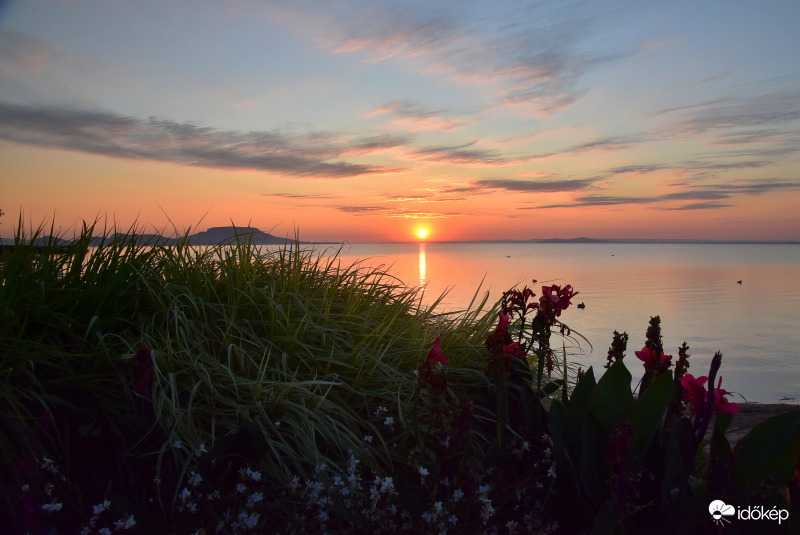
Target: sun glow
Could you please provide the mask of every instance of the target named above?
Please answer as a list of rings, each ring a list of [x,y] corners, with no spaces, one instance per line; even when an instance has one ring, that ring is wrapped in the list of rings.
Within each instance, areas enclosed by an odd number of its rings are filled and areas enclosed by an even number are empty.
[[[425,239],[428,235],[428,230],[424,228],[421,228],[416,231],[417,238],[421,239]]]

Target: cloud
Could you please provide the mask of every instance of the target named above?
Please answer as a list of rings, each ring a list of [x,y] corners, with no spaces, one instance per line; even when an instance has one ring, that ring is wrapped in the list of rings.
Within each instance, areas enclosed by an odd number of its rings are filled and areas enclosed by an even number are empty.
[[[509,191],[532,192],[560,192],[581,190],[591,185],[595,181],[592,179],[584,179],[544,181],[502,179],[483,179],[475,182],[475,185],[480,188],[504,189]]]
[[[17,68],[32,74],[41,74],[52,62],[66,59],[60,48],[53,44],[21,32],[10,30],[5,30],[0,33],[0,72],[7,73]]]
[[[337,54],[361,54],[367,61],[377,62],[392,61],[416,67],[421,74],[448,77],[461,88],[476,87],[487,101],[487,107],[514,106],[538,115],[551,115],[575,103],[586,91],[579,86],[579,80],[586,72],[599,65],[617,61],[635,53],[636,49],[600,50],[596,42],[589,42],[605,30],[621,24],[621,19],[613,9],[603,8],[590,13],[592,6],[584,6],[579,17],[573,10],[542,6],[513,9],[513,13],[498,5],[485,12],[477,6],[465,6],[461,3],[412,4],[404,2],[396,5],[380,4],[356,11],[344,9],[330,15],[327,21],[317,20],[315,24],[316,38]],[[308,21],[295,16],[293,20],[307,32]],[[483,11],[479,17],[466,17],[465,13],[477,9]]]
[[[221,130],[157,118],[141,119],[102,111],[62,108],[23,106],[0,103],[0,139],[20,143],[89,153],[121,158],[142,159],[221,169],[248,169],[302,177],[341,178],[401,171],[396,169],[336,160],[346,153],[360,153],[402,145],[405,141],[397,137],[359,138],[341,140],[341,136],[330,133],[319,133],[299,135],[293,133],[257,131],[245,132]]]
[[[369,206],[340,206],[338,210],[349,213],[361,214],[365,214],[385,211],[388,209],[385,207]]]
[[[728,77],[731,73],[730,69],[717,74],[700,80],[691,85],[693,86],[697,86],[705,84],[710,82]]]
[[[700,108],[688,118],[678,125],[679,130],[683,132],[701,133],[718,130],[726,130],[751,129],[762,126],[787,123],[800,120],[800,92],[794,91],[786,91],[759,95],[750,98],[730,99],[722,99],[718,101],[712,101]],[[661,110],[667,112],[673,110]]]
[[[689,110],[699,109],[727,103],[732,100],[728,98],[722,98],[695,104],[687,105],[675,107],[665,108],[656,111],[650,114],[650,117],[656,117],[660,115]]]
[[[393,117],[392,123],[410,131],[431,131],[448,132],[475,123],[475,119],[456,118],[457,113],[450,110],[437,110],[427,109],[418,104],[408,101],[395,101],[372,111],[369,115],[374,116],[388,114]]]
[[[293,199],[332,199],[339,198],[341,197],[336,195],[320,194],[299,194],[277,193],[267,193],[260,196],[267,197],[275,197]]]
[[[478,142],[474,141],[454,146],[436,146],[417,149],[412,152],[410,156],[425,160],[449,164],[491,166],[494,165],[504,165],[510,162],[508,159],[502,156],[496,151],[489,149],[474,148]]]
[[[609,169],[609,172],[614,175],[619,174],[647,174],[671,168],[672,167],[661,164],[646,164],[642,165],[631,165]]]
[[[695,200],[700,202],[692,203],[677,207],[660,207],[666,210],[689,210],[712,209],[730,207],[735,205],[716,202],[721,200],[733,198],[738,195],[758,195],[778,191],[800,191],[800,179],[794,180],[763,179],[749,183],[731,184],[696,185],[676,184],[675,187],[689,187],[690,189],[683,191],[645,197],[605,195],[586,195],[576,197],[572,203],[566,203],[525,207],[519,208],[526,210],[602,206],[637,205],[649,205],[684,200]]]
[[[732,207],[735,205],[710,202],[703,202],[699,203],[695,203],[689,204],[683,206],[672,208],[662,208],[665,210],[674,210],[678,211],[685,210],[703,210],[712,209],[727,208]]]

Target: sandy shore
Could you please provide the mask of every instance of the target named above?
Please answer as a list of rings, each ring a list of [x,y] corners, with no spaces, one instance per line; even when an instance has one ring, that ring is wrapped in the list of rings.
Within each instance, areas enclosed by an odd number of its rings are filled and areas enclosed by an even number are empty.
[[[776,415],[800,408],[800,404],[783,403],[773,404],[749,403],[738,403],[741,411],[734,418],[728,430],[729,443],[733,444],[746,435],[752,427],[763,420]]]

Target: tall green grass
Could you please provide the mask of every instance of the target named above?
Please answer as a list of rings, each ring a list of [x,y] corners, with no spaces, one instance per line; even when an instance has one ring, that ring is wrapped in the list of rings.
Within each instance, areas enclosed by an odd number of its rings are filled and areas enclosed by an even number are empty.
[[[486,386],[484,338],[497,316],[484,297],[466,312],[444,314],[423,305],[420,289],[408,288],[381,269],[341,264],[337,255],[324,255],[294,243],[268,251],[243,237],[234,246],[192,247],[185,238],[174,246],[144,240],[135,227],[121,233],[86,224],[66,249],[31,245],[44,234],[44,226],[26,233],[20,220],[13,250],[5,251],[0,269],[0,348],[0,479],[6,491],[23,480],[27,465],[55,457],[75,485],[73,502],[92,501],[113,483],[114,491],[133,500],[150,495],[153,483],[175,492],[195,451],[205,446],[219,462],[256,461],[268,479],[280,485],[296,475],[303,477],[319,465],[342,466],[352,452],[366,465],[385,472],[402,460],[414,438],[409,423],[417,381],[414,372],[437,336],[451,362],[451,389],[478,392]],[[92,246],[91,237],[99,232],[104,238],[101,244]],[[365,435],[374,436],[376,443],[365,445]],[[146,378],[152,363],[152,382]]]

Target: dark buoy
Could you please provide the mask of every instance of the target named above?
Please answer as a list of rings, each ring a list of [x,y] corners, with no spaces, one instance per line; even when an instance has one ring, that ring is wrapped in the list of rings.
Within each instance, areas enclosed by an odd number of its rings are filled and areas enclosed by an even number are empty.
[[[738,280],[737,283],[741,285],[742,284],[742,280]]]
[[[581,309],[585,309],[585,305],[582,301],[581,303],[577,305],[577,308]]]

